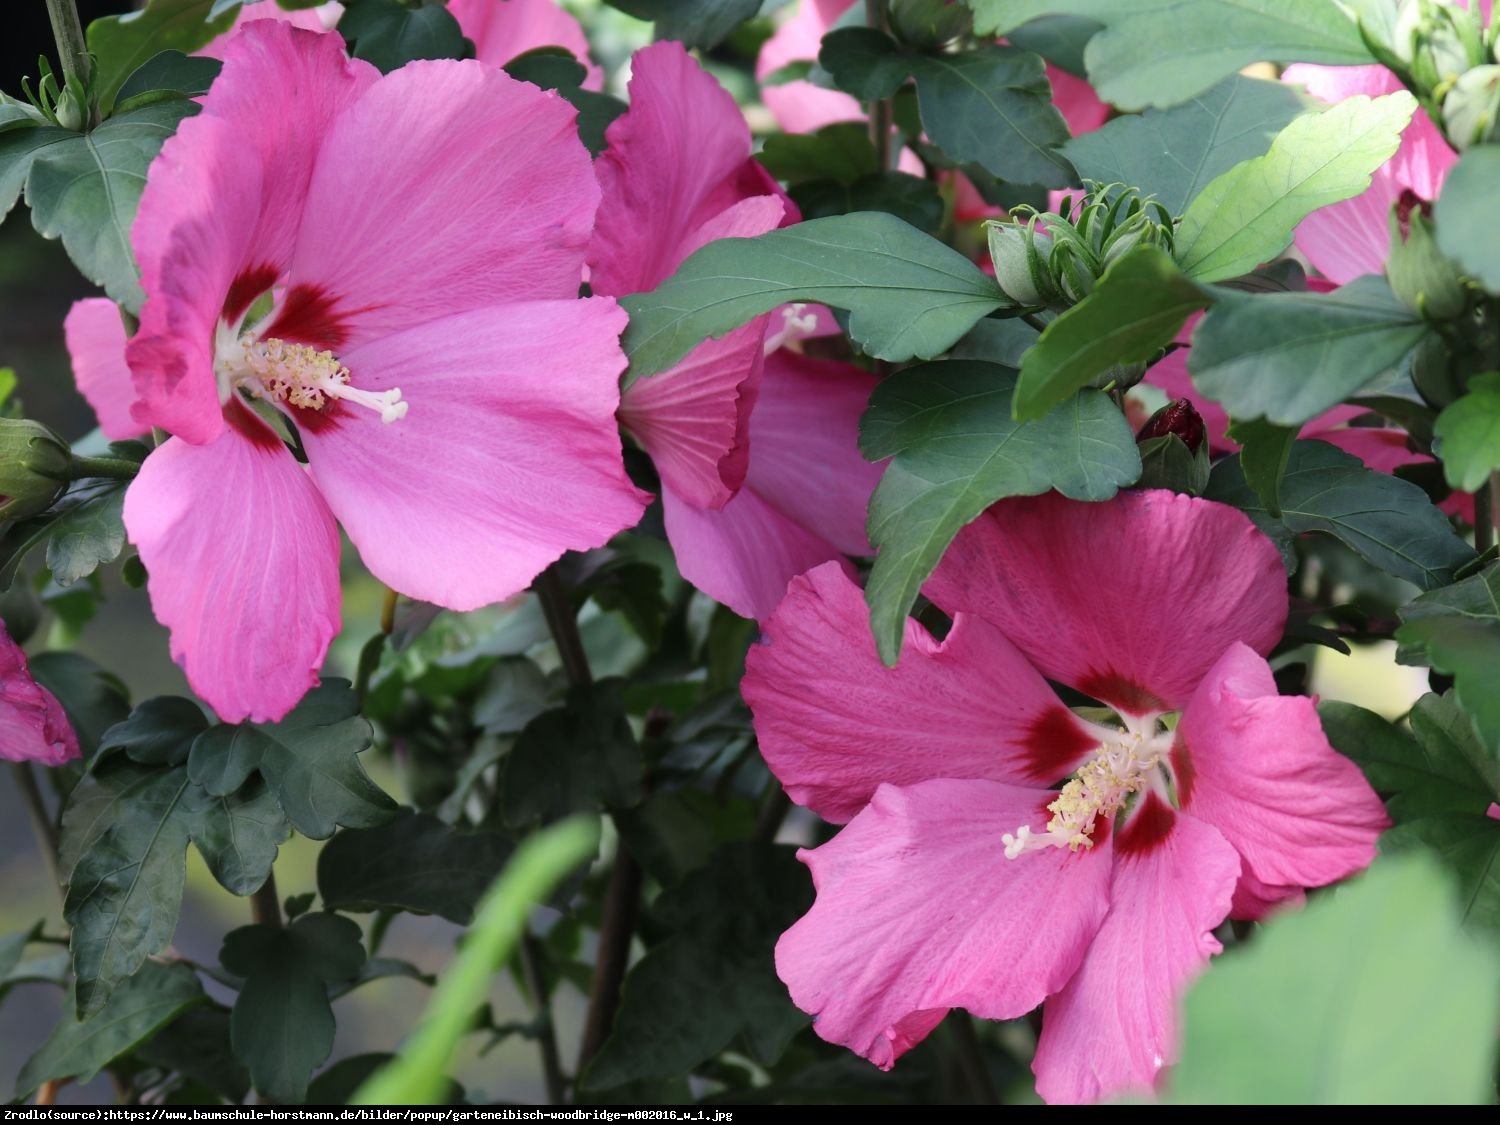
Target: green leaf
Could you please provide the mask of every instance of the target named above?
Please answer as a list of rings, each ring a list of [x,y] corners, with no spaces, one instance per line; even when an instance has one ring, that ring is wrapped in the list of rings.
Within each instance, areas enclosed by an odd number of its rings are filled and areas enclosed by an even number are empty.
[[[128,716],[130,709],[125,684],[81,653],[52,651],[40,653],[30,658],[30,670],[35,679],[57,697],[77,735],[85,755],[91,756],[99,746],[107,731]]]
[[[1429,333],[1424,321],[1395,298],[1383,277],[1362,277],[1330,293],[1279,293],[1249,294],[1227,289],[1217,290],[1215,305],[1195,331],[1188,359],[1195,386],[1206,396],[1221,403],[1235,420],[1248,421],[1262,417],[1277,425],[1298,426],[1387,375],[1410,355]]]
[[[319,892],[327,908],[359,912],[388,909],[439,915],[463,926],[471,921],[475,904],[497,876],[512,848],[508,839],[494,832],[460,832],[432,816],[405,811],[385,825],[369,829],[346,829],[334,837],[319,855],[317,871]]]
[[[1453,889],[1430,860],[1413,858],[1383,861],[1357,882],[1270,921],[1251,944],[1219,958],[1186,996],[1183,1054],[1170,1079],[1171,1101],[1176,1104],[1479,1104],[1492,1099],[1493,1028],[1500,1017],[1500,967],[1493,953],[1462,934]],[[1413,1034],[1413,1028],[1442,1027],[1442,1035]]]
[[[37,154],[53,146],[71,143],[78,138],[78,134],[70,130],[44,124],[13,124],[0,133],[0,220],[9,213],[19,198]]]
[[[1098,129],[1071,139],[1061,150],[1083,178],[1105,184],[1122,183],[1152,197],[1174,216],[1180,215],[1207,184],[1236,165],[1264,154],[1277,134],[1308,106],[1293,88],[1283,83],[1233,75],[1191,100],[1173,108],[1117,117]]]
[[[33,550],[45,544],[47,563],[59,585],[67,587],[117,557],[123,549],[125,534],[121,515],[126,482],[101,479],[90,479],[75,483],[45,514],[15,525],[5,536],[0,565],[0,588],[8,587],[14,580],[22,563]]]
[[[127,110],[156,101],[177,97],[195,97],[205,94],[223,66],[218,59],[189,56],[178,50],[164,50],[150,58],[129,75],[117,93],[117,111]]]
[[[87,45],[96,62],[92,78],[102,112],[109,113],[120,89],[152,57],[169,50],[190,54],[230,28],[236,18],[233,12],[216,8],[215,0],[148,0],[142,10],[94,20],[87,28]]]
[[[327,839],[337,826],[370,828],[390,818],[396,803],[369,779],[356,756],[371,745],[372,732],[368,722],[359,715],[359,701],[346,681],[331,679],[309,693],[297,707],[277,724],[216,725],[197,737],[187,766],[193,780],[215,795],[227,795],[239,789],[253,772],[260,772],[296,830],[313,839]]]
[[[865,27],[850,27],[833,30],[824,36],[819,50],[819,65],[828,72],[837,87],[862,101],[870,101],[891,97],[909,77],[916,60],[901,49],[890,36],[876,29]]]
[[[711,48],[721,42],[741,23],[754,17],[760,9],[762,0],[611,0],[613,6],[639,18],[655,21],[656,38],[680,40],[689,47]]]
[[[719,845],[750,838],[756,824],[755,806],[746,800],[717,798],[699,789],[687,788],[654,793],[636,808],[616,812],[612,817],[629,851],[647,873],[665,886],[676,883],[708,861]]]
[[[717,337],[782,304],[799,300],[822,303],[849,310],[849,332],[868,355],[892,361],[934,357],[951,347],[979,318],[1010,304],[994,282],[961,254],[889,214],[869,212],[814,220],[749,239],[726,239],[709,244],[691,255],[675,274],[654,291],[623,298],[631,319],[623,340],[632,364],[626,382],[668,369],[706,337]]]
[[[184,804],[193,819],[190,831],[194,842],[211,872],[221,885],[236,895],[246,896],[261,888],[271,871],[280,846],[290,836],[290,825],[276,797],[260,782],[252,782],[238,792],[223,796],[209,795],[196,785],[189,787]]]
[[[1009,181],[1063,189],[1078,179],[1068,159],[1056,149],[1070,138],[1067,124],[1053,103],[1042,60],[1037,55],[1008,46],[990,46],[954,54],[917,56],[912,60],[922,124],[930,137],[953,161],[976,164]]]
[[[248,1074],[233,1054],[230,1042],[230,1011],[216,1004],[193,1006],[159,1031],[156,1036],[137,1050],[136,1056],[141,1062],[176,1072],[233,1102],[243,1102],[249,1087]]]
[[[1337,65],[1364,64],[1376,61],[1365,46],[1354,21],[1333,3],[1309,3],[1305,0],[979,0],[968,0],[975,13],[976,30],[1001,35],[1041,15],[1078,15],[1107,25],[1090,40],[1084,55],[1090,79],[1104,100],[1125,109],[1172,105],[1186,100],[1253,62],[1310,62]]]
[[[196,975],[186,964],[147,962],[138,973],[121,984],[101,1009],[81,1021],[68,1009],[36,1052],[27,1060],[16,1080],[15,1097],[25,1099],[44,1082],[73,1077],[80,1085],[90,1082],[102,1068],[147,1039],[187,1009],[208,1002]]]
[[[1241,275],[1278,256],[1291,242],[1297,224],[1311,212],[1368,190],[1373,172],[1393,155],[1416,106],[1415,98],[1403,91],[1371,99],[1362,95],[1347,98],[1322,112],[1301,115],[1282,130],[1263,155],[1239,164],[1212,180],[1186,209],[1176,236],[1176,260],[1190,276],[1207,283]]]
[[[1113,264],[1086,298],[1050,322],[1033,347],[1024,354],[1013,409],[1017,420],[1036,420],[1112,368],[1153,360],[1173,338],[1192,312],[1206,307],[1215,298],[1179,272],[1166,252],[1152,245],[1134,248]]]
[[[806,220],[859,212],[884,211],[923,231],[936,232],[943,221],[945,206],[936,184],[919,177],[899,172],[867,175],[847,185],[831,179],[801,182],[789,190]]]
[[[1293,536],[1318,531],[1334,535],[1375,567],[1429,590],[1452,581],[1454,573],[1475,557],[1472,549],[1455,535],[1446,517],[1432,505],[1422,488],[1394,476],[1368,469],[1356,458],[1321,441],[1295,441],[1280,486],[1281,518],[1273,517],[1245,480],[1238,454],[1215,464],[1206,497],[1240,508],[1286,552]]]
[[[1278,518],[1282,515],[1279,497],[1281,484],[1298,431],[1295,427],[1282,427],[1261,419],[1247,422],[1233,422],[1229,428],[1228,436],[1241,445],[1241,471],[1246,481],[1270,515]]]
[[[767,138],[757,160],[776,178],[794,186],[806,181],[830,180],[847,185],[880,171],[876,151],[870,139],[868,126],[861,122],[842,122],[826,126],[812,134],[776,133]]]
[[[132,313],[138,313],[143,296],[129,238],[149,165],[182,119],[198,111],[191,100],[176,99],[147,105],[111,118],[90,132],[48,144],[32,153],[24,192],[36,230],[46,238],[61,238],[67,253],[79,271]]]
[[[462,58],[470,49],[455,17],[442,6],[407,7],[396,0],[352,0],[340,18],[338,31],[350,44],[351,55],[372,63],[386,74],[416,59]]]
[[[891,665],[899,652],[906,615],[920,588],[957,532],[995,501],[1007,496],[1038,494],[1053,489],[1079,500],[1105,500],[1140,474],[1140,460],[1130,427],[1106,395],[1087,390],[1034,423],[1016,423],[1009,411],[1016,377],[1004,367],[972,361],[948,361],[912,367],[887,378],[876,390],[861,425],[861,449],[870,460],[892,459],[871,499],[868,530],[878,553],[865,595],[871,607],[872,625],[883,659]]]
[[[244,979],[231,1016],[231,1040],[235,1055],[246,1063],[256,1090],[272,1100],[296,1104],[304,1100],[312,1071],[328,1057],[334,1042],[335,1022],[328,998],[327,984],[355,978],[366,960],[361,931],[353,921],[330,912],[304,915],[284,929],[261,925],[241,927],[226,935],[219,957],[225,969]]]
[[[1492,947],[1496,937],[1500,935],[1500,822],[1486,815],[1470,813],[1420,819],[1397,826],[1381,838],[1382,852],[1393,856],[1421,850],[1436,857],[1455,879],[1463,906],[1461,921],[1464,927]]]
[[[1494,186],[1500,179],[1500,145],[1479,145],[1469,149],[1449,173],[1434,208],[1438,247],[1446,255],[1458,263],[1492,293],[1500,293],[1500,234],[1494,222]]]
[[[556,52],[561,49],[543,48],[526,52],[507,63],[504,69],[514,77],[546,89],[556,90],[578,111],[576,121],[580,138],[592,156],[596,157],[607,147],[606,132],[609,125],[627,109],[625,103],[612,96],[584,89],[582,85],[588,74],[587,68],[569,54]]]
[[[1490,372],[1471,377],[1464,397],[1444,408],[1434,423],[1434,452],[1443,463],[1445,479],[1453,488],[1468,492],[1479,491],[1493,471],[1500,470],[1500,373]]]
[[[617,681],[605,681],[592,687],[571,689],[565,707],[540,714],[522,730],[502,768],[502,813],[506,823],[518,828],[538,821],[548,822],[577,811],[630,807],[640,801],[644,762],[624,711]]]
[[[777,937],[812,905],[811,882],[791,847],[746,843],[721,848],[709,863],[660,896],[652,908],[656,921],[672,935],[652,948],[627,976],[612,1034],[581,1079],[586,1090],[606,1090],[636,1081],[669,1077],[693,1069],[740,1038],[762,1062],[774,1061],[792,1035],[808,1021],[791,1003],[776,975],[771,951]]]
[[[209,724],[201,708],[193,701],[179,697],[156,697],[139,704],[127,719],[109,728],[100,741],[100,751],[124,750],[131,759],[141,764],[175,766],[185,762],[193,741]]]
[[[1471,716],[1475,731],[1492,755],[1500,751],[1500,694],[1494,690],[1494,670],[1500,666],[1500,565],[1493,565],[1448,587],[1429,591],[1399,610],[1403,625],[1396,631],[1399,663],[1427,665],[1454,678],[1456,702]]]

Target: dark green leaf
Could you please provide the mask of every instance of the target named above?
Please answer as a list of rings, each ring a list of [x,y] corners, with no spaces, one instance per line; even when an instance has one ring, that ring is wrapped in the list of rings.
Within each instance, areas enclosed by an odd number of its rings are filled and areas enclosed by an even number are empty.
[[[566,706],[540,714],[523,729],[502,768],[502,813],[507,824],[520,828],[539,820],[546,823],[576,811],[630,807],[640,801],[643,761],[623,708],[617,682],[605,681],[591,688],[570,690]]]
[[[19,199],[34,160],[37,154],[53,146],[69,144],[79,136],[75,132],[50,125],[32,124],[19,121],[0,131],[0,219],[4,218]]]
[[[953,345],[977,320],[1009,303],[993,281],[961,254],[889,214],[869,212],[809,221],[753,238],[721,240],[698,250],[656,291],[622,299],[631,317],[624,341],[632,363],[627,380],[655,374],[673,365],[706,337],[717,337],[782,304],[793,301],[819,302],[850,310],[849,331],[867,354],[892,361],[934,357]]]
[[[1469,813],[1424,818],[1399,825],[1381,838],[1382,852],[1395,855],[1421,849],[1433,854],[1455,878],[1463,906],[1461,918],[1463,926],[1491,944],[1500,933],[1500,821],[1483,814]]]
[[[763,1062],[772,1062],[808,1019],[792,1005],[775,973],[771,950],[777,937],[812,904],[810,880],[789,847],[738,843],[719,850],[708,864],[662,894],[654,906],[655,919],[672,933],[630,971],[610,1039],[584,1075],[584,1087],[603,1091],[641,1079],[664,1078],[690,1070],[742,1037],[751,1052]]]
[[[1293,536],[1316,531],[1334,535],[1375,567],[1428,590],[1451,581],[1455,572],[1475,556],[1473,550],[1453,533],[1451,526],[1419,486],[1367,468],[1358,459],[1321,441],[1295,441],[1280,488],[1282,519],[1273,517],[1244,479],[1239,456],[1226,458],[1214,467],[1206,497],[1239,507],[1286,552]]]
[[[1165,251],[1155,246],[1142,246],[1128,252],[1108,269],[1090,295],[1048,324],[1034,347],[1024,355],[1013,407],[1017,420],[1035,420],[1066,400],[1076,391],[1093,383],[1112,368],[1153,361],[1176,334],[1191,313],[1208,305],[1214,298],[1180,272]]]
[[[1232,423],[1228,435],[1241,445],[1241,471],[1247,483],[1272,517],[1281,517],[1280,487],[1298,431],[1295,427],[1283,427],[1261,419],[1253,421]]]
[[[136,1057],[147,1064],[174,1071],[231,1101],[242,1102],[249,1088],[248,1072],[234,1057],[230,1043],[230,1011],[215,1004],[193,1006],[159,1031],[156,1036],[136,1052]]]
[[[1178,227],[1175,246],[1176,258],[1185,272],[1204,283],[1237,277],[1278,256],[1291,242],[1296,226],[1313,211],[1368,190],[1372,174],[1396,152],[1402,132],[1417,106],[1414,97],[1403,91],[1372,99],[1363,95],[1350,97],[1321,112],[1298,116],[1278,134],[1265,154],[1236,165],[1207,184],[1187,208]]]
[[[1169,110],[1151,110],[1139,115],[1123,115],[1069,141],[1062,150],[1082,178],[1105,184],[1122,183],[1152,197],[1176,217],[1182,214],[1189,203],[1208,183],[1238,163],[1264,154],[1275,136],[1308,106],[1296,91],[1283,83],[1234,75],[1189,101]]]
[[[1417,348],[1429,331],[1423,321],[1395,298],[1383,277],[1363,277],[1330,293],[1288,293],[1248,294],[1226,289],[1218,290],[1215,305],[1194,333],[1189,365],[1196,387],[1208,397],[1221,403],[1236,420],[1247,421],[1263,417],[1277,425],[1298,426],[1382,378]]]
[[[656,38],[680,40],[690,47],[712,48],[723,40],[741,23],[755,16],[760,9],[761,0],[610,0],[614,6],[638,18],[656,21]]]
[[[824,36],[819,53],[819,65],[831,75],[837,87],[864,102],[891,97],[907,79],[916,60],[902,51],[890,36],[876,29],[865,27],[851,27],[831,31]]]
[[[369,61],[386,74],[416,59],[461,58],[470,50],[456,19],[442,6],[407,7],[396,0],[352,0],[340,18],[338,30],[350,44],[353,56]]]
[[[1445,480],[1456,489],[1469,492],[1479,491],[1492,472],[1500,469],[1500,373],[1491,372],[1471,377],[1465,395],[1444,409],[1434,423],[1434,452],[1443,463]]]
[[[475,724],[493,733],[512,734],[520,731],[533,719],[547,709],[552,689],[547,677],[533,662],[523,657],[512,657],[496,663],[475,702],[472,717]]]
[[[143,10],[94,20],[87,28],[87,43],[95,62],[93,81],[102,110],[109,113],[122,86],[149,60],[161,52],[169,50],[190,54],[230,28],[236,16],[212,0],[148,0]]]
[[[792,185],[814,180],[830,180],[847,185],[879,171],[877,156],[866,125],[861,122],[842,122],[827,126],[811,134],[778,133],[768,137],[758,159],[773,176]]]
[[[1411,664],[1427,664],[1439,672],[1453,676],[1457,701],[1471,717],[1475,730],[1492,755],[1500,752],[1500,692],[1495,692],[1494,675],[1500,664],[1500,566],[1495,565],[1443,589],[1433,589],[1399,610],[1403,625],[1397,630],[1398,661]]]
[[[6,535],[0,565],[0,587],[10,586],[21,564],[34,549],[46,544],[46,561],[59,585],[65,587],[92,573],[100,566],[117,558],[124,546],[125,534],[121,514],[126,482],[100,479],[91,479],[76,483],[43,515],[17,524]]]
[[[360,716],[358,700],[346,681],[329,679],[308,694],[296,708],[277,724],[218,725],[201,734],[192,747],[188,768],[193,780],[215,795],[227,795],[239,789],[253,772],[260,772],[296,830],[313,839],[326,839],[338,827],[370,827],[388,820],[397,805],[369,779],[356,756],[372,744],[370,724]]]
[[[0,981],[4,981],[16,968],[20,963],[27,944],[35,940],[42,930],[42,924],[39,920],[30,929],[7,935],[0,939]]]
[[[165,50],[147,60],[127,78],[117,94],[117,110],[127,110],[156,101],[176,97],[191,97],[205,94],[223,66],[219,60],[211,58],[191,57],[178,50]]]
[[[81,1021],[68,1009],[38,1050],[26,1062],[16,1080],[16,1096],[25,1099],[45,1081],[69,1078],[86,1085],[107,1064],[148,1038],[187,1009],[208,1001],[195,974],[186,964],[145,963],[138,973],[121,983],[101,1009]]]
[[[882,211],[893,215],[923,231],[936,232],[944,218],[944,203],[935,184],[922,178],[897,171],[862,177],[849,184],[828,180],[805,181],[791,188],[790,193],[807,220],[858,212]]]
[[[1479,145],[1469,149],[1448,175],[1434,209],[1438,245],[1442,252],[1458,263],[1492,293],[1500,293],[1500,234],[1494,221],[1494,187],[1500,180],[1500,145]]]
[[[1170,1079],[1171,1101],[1177,1104],[1479,1104],[1493,1098],[1493,1029],[1500,1016],[1500,967],[1493,952],[1466,937],[1459,928],[1460,910],[1450,883],[1429,860],[1383,860],[1357,882],[1270,921],[1251,944],[1217,959],[1186,997],[1182,1056]],[[1443,1035],[1412,1034],[1412,1028],[1442,1027]]]
[[[331,1106],[348,1104],[357,1089],[374,1073],[394,1057],[388,1053],[366,1053],[339,1060],[320,1074],[312,1082],[307,1091],[308,1102],[314,1105]],[[460,1084],[449,1079],[447,1095],[440,1104],[460,1105],[466,1102],[464,1089]]]
[[[432,816],[404,811],[388,823],[371,829],[345,829],[324,847],[318,859],[318,887],[326,908],[362,912],[385,908],[440,915],[463,926],[471,920],[475,903],[497,876],[511,850],[510,841],[495,832],[462,833]]]
[[[861,425],[861,449],[870,460],[893,458],[871,500],[868,528],[878,553],[866,593],[882,658],[893,664],[900,647],[906,615],[920,587],[958,531],[992,503],[1006,496],[1039,494],[1054,488],[1077,500],[1105,500],[1140,474],[1140,461],[1130,427],[1106,395],[1088,390],[1035,423],[1014,422],[1009,411],[1016,378],[1007,368],[971,361],[949,361],[912,367],[885,380],[877,389]]]
[[[192,742],[209,724],[201,708],[193,701],[179,697],[156,697],[140,703],[126,720],[109,728],[100,741],[100,751],[123,749],[132,760],[142,764],[176,766],[186,761]]]
[[[568,54],[559,54],[550,47],[524,53],[506,64],[506,71],[520,80],[530,82],[544,89],[555,89],[578,110],[577,126],[581,140],[592,155],[597,157],[606,147],[606,131],[609,125],[627,109],[625,103],[612,96],[583,89],[582,85],[588,74],[587,68]]]
[[[1143,489],[1158,488],[1194,496],[1200,495],[1205,491],[1210,475],[1210,466],[1207,444],[1200,446],[1196,453],[1190,451],[1184,442],[1175,433],[1166,434],[1138,442],[1141,470],[1136,486]]]
[[[244,979],[231,1019],[231,1039],[236,1056],[247,1064],[256,1090],[271,1099],[294,1104],[304,1101],[312,1071],[327,1058],[333,1046],[335,1023],[327,993],[327,983],[354,979],[366,959],[360,929],[355,923],[334,913],[306,914],[287,927],[249,926],[232,931],[225,939],[219,958],[225,969]]]
[[[44,652],[30,658],[30,670],[33,676],[61,702],[86,755],[92,755],[109,729],[126,718],[130,710],[125,686],[119,679],[82,654],[71,652]]]
[[[750,802],[734,798],[718,799],[698,789],[681,789],[653,794],[638,807],[614,813],[615,823],[630,852],[647,873],[664,885],[673,885],[707,862],[719,845],[749,838],[755,827],[755,808]]]
[[[265,785],[257,781],[248,784],[238,792],[223,796],[212,796],[196,785],[190,786],[184,801],[185,810],[194,818],[190,830],[194,842],[211,872],[221,885],[236,895],[247,896],[262,887],[271,871],[280,846],[290,836],[290,825],[278,801]]]
[[[197,104],[185,98],[151,104],[111,118],[88,134],[79,134],[38,149],[32,154],[25,191],[35,229],[47,238],[60,238],[74,264],[88,279],[101,286],[110,297],[130,311],[138,313],[143,296],[129,238],[149,164],[183,118],[197,112]]]

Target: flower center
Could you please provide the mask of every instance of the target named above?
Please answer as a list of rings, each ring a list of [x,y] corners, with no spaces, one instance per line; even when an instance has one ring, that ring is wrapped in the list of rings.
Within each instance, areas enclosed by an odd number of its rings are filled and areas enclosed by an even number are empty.
[[[308,410],[323,411],[335,400],[372,410],[388,425],[405,416],[409,404],[403,401],[399,387],[383,392],[364,391],[350,385],[350,373],[332,352],[300,344],[291,344],[273,337],[260,340],[247,333],[238,340],[238,353],[229,364],[231,382],[254,396]]]
[[[1157,787],[1165,797],[1167,787],[1161,763],[1170,748],[1171,734],[1163,733],[1149,735],[1132,731],[1108,731],[1098,728],[1106,735],[1096,753],[1076,771],[1047,808],[1053,815],[1042,832],[1036,833],[1026,824],[1002,836],[1006,858],[1014,860],[1025,853],[1048,847],[1091,848],[1098,818],[1112,818],[1133,795]]]

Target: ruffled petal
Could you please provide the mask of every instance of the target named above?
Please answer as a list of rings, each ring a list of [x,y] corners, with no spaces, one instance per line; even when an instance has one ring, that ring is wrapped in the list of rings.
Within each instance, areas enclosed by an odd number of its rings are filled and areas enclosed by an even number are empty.
[[[566,48],[588,71],[584,88],[597,91],[603,88],[603,71],[590,61],[589,43],[578,21],[552,0],[448,0],[448,9],[458,22],[464,35],[475,43],[475,58],[491,66],[500,67],[526,52],[549,46]]]
[[[783,601],[765,625],[764,641],[750,650],[741,692],[752,710],[761,752],[793,800],[833,822],[846,822],[864,807],[880,784],[907,785],[935,778],[980,778],[1042,788],[1069,774],[1099,743],[1004,636],[979,618],[960,614],[944,641],[938,642],[915,621],[908,620],[902,657],[896,668],[887,668],[877,655],[864,596],[837,563],[827,563],[794,580]]]
[[[266,333],[341,351],[453,313],[519,300],[559,299],[576,296],[598,196],[587,152],[578,139],[574,109],[558,95],[515,80],[477,61],[415,61],[380,79],[334,124],[322,147],[297,244],[285,303]]]
[[[1222,947],[1210,932],[1226,917],[1241,864],[1232,846],[1211,826],[1175,812],[1150,793],[1117,837],[1109,911],[1076,975],[1044,1007],[1043,1030],[1032,1065],[1039,1094],[1051,1104],[1091,1103],[1128,1091],[1149,1092],[1162,1068],[1176,1061],[1178,1009],[1185,985]]]
[[[75,732],[58,700],[32,678],[24,654],[0,621],[0,759],[16,762],[35,762],[53,767],[80,757],[81,751]]]
[[[792,351],[779,350],[767,356],[758,401],[749,423],[751,455],[746,481],[762,497],[804,528],[812,529],[841,552],[858,555],[873,554],[865,530],[867,506],[885,466],[865,460],[858,448],[858,426],[878,380],[852,365],[814,359]]]
[[[1253,921],[1261,921],[1280,909],[1300,907],[1306,899],[1303,889],[1299,887],[1276,886],[1262,883],[1242,864],[1240,878],[1236,886],[1230,909],[1231,918]]]
[[[926,588],[930,597],[945,610],[973,612],[993,622],[1043,673],[1129,714],[1141,715],[1181,709],[1228,646],[1238,640],[1265,654],[1280,640],[1288,608],[1285,572],[1275,547],[1241,512],[1225,505],[1160,490],[1124,492],[1106,503],[1079,503],[1054,494],[1001,501],[961,532]]]
[[[171,657],[184,668],[190,685],[226,722],[279,720],[315,685],[330,642],[340,629],[339,537],[331,514],[303,469],[264,423],[239,404],[232,404],[223,436],[211,443],[197,446],[173,439],[154,450],[127,491],[124,512],[125,526],[148,571],[148,588],[155,617],[171,630]]]
[[[131,410],[137,400],[126,356],[127,340],[119,309],[113,302],[103,298],[88,298],[74,303],[64,321],[65,337],[77,388],[95,412],[103,434],[112,440],[126,440],[144,434],[148,430],[133,418]]]
[[[999,838],[1035,816],[1051,794],[988,781],[932,780],[909,787],[881,786],[871,803],[829,843],[799,855],[810,868],[818,896],[810,912],[782,936],[776,948],[776,967],[797,1005],[814,1016],[814,1029],[822,1039],[846,1046],[885,1069],[926,1034],[949,1008],[961,1007],[982,1018],[1004,1019],[1020,1016],[1063,987],[1076,970],[1109,908],[1110,842],[1079,853],[1050,848],[1007,861]]]
[[[618,406],[618,377],[627,363],[617,341],[627,317],[610,299],[516,302],[462,313],[380,339],[344,356],[356,387],[376,394],[399,388],[410,408],[406,416],[386,425],[376,412],[340,403],[335,410],[298,419],[313,478],[374,576],[405,595],[456,610],[471,610],[517,594],[566,550],[590,550],[637,522],[647,499],[627,481],[614,413]]]
[[[1195,693],[1180,722],[1171,756],[1181,808],[1218,828],[1245,860],[1246,869],[1262,884],[1286,887],[1319,887],[1363,869],[1374,858],[1376,837],[1389,825],[1383,806],[1357,766],[1330,747],[1311,698],[1280,696],[1266,661],[1238,643],[1225,652]]]

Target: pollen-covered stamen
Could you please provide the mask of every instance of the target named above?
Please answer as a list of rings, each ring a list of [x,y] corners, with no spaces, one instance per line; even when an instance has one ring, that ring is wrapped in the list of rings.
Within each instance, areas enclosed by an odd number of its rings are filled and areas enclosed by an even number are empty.
[[[307,410],[322,411],[334,399],[375,411],[387,425],[403,417],[409,409],[398,388],[382,392],[364,391],[350,385],[350,373],[332,352],[270,338],[259,340],[246,336],[239,341],[242,351],[242,373],[237,382],[256,397],[263,397]]]
[[[1048,847],[1066,847],[1073,851],[1091,847],[1098,819],[1113,817],[1133,794],[1139,793],[1154,784],[1167,743],[1162,737],[1122,732],[1102,743],[1095,755],[1082,765],[1047,807],[1053,816],[1040,834],[1025,825],[1001,837],[1007,859],[1015,859],[1026,853]]]

